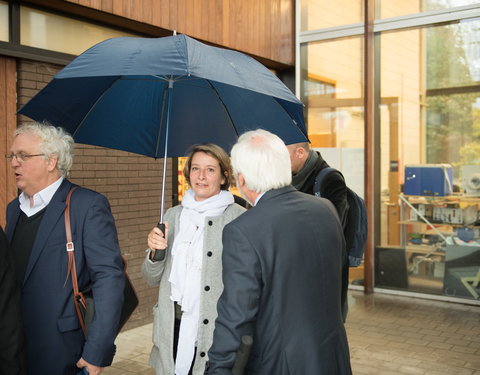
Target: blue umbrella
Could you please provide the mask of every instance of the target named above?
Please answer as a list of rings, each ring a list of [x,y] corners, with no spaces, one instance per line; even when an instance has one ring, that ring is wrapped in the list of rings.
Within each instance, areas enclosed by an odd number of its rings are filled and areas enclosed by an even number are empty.
[[[137,38],[125,37],[109,39],[92,47],[77,57],[56,75],[50,83],[20,109],[19,113],[41,122],[46,121],[66,129],[74,138],[76,142],[132,152],[156,158],[183,156],[192,144],[208,142],[215,143],[227,150],[234,144],[239,134],[259,127],[277,134],[287,144],[307,141],[306,130],[303,118],[303,105],[283,83],[263,65],[248,56],[238,52],[206,45],[184,35],[175,35],[162,38]],[[161,221],[163,217],[165,177],[162,188]],[[164,163],[164,177],[167,168]]]

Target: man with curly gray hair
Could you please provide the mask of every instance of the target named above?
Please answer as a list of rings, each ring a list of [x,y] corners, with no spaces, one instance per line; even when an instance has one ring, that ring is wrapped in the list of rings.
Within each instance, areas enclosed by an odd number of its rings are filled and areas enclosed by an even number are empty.
[[[28,374],[74,375],[84,366],[91,375],[100,374],[103,368],[111,364],[115,351],[114,341],[117,331],[123,299],[124,276],[123,267],[114,220],[106,197],[93,191],[77,186],[71,198],[70,217],[75,254],[76,271],[80,291],[91,284],[95,300],[95,315],[86,339],[83,334],[74,306],[71,278],[67,277],[68,260],[64,214],[67,194],[75,185],[67,180],[73,157],[73,138],[62,129],[47,124],[33,123],[17,128],[8,156],[20,195],[8,204],[7,211],[7,223],[5,231],[11,247],[18,283],[21,289],[21,314],[25,333]]]

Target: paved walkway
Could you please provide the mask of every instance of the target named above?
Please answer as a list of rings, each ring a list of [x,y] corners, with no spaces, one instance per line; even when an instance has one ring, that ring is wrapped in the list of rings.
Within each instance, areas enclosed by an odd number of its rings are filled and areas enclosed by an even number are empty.
[[[350,291],[350,309],[346,326],[350,346],[353,375],[371,374],[376,375],[418,374],[425,375],[480,375],[480,307],[417,299],[405,297],[377,294],[365,296],[360,291]],[[126,375],[137,374],[155,374],[147,365],[151,344],[151,334],[152,324],[143,326],[121,333],[117,340],[117,355],[112,367],[105,370],[104,374]]]

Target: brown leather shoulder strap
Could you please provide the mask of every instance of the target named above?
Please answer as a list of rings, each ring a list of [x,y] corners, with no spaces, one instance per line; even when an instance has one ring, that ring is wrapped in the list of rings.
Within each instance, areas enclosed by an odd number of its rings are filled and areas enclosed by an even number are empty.
[[[73,191],[77,189],[77,186],[74,186],[69,192],[66,199],[66,206],[64,215],[65,219],[65,224],[67,243],[67,251],[69,251],[69,244],[71,244],[72,252],[73,250],[73,245],[71,232],[70,215],[70,202]]]
[[[66,246],[66,250],[68,254],[68,262],[67,273],[65,283],[66,284],[69,275],[71,275],[73,291],[74,293],[74,302],[77,315],[83,332],[86,333],[83,317],[80,311],[79,303],[81,303],[85,309],[86,306],[84,296],[79,291],[74,252],[74,244],[72,239],[70,217],[70,201],[73,191],[78,188],[75,185],[69,192],[66,199],[66,205],[64,215],[66,237],[67,241]]]

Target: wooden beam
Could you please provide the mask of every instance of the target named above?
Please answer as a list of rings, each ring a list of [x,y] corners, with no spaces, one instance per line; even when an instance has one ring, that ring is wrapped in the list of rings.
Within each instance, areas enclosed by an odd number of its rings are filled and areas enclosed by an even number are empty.
[[[373,293],[373,277],[374,255],[375,239],[374,235],[375,217],[375,198],[374,194],[375,182],[375,143],[374,120],[375,107],[374,98],[374,66],[375,58],[374,39],[373,24],[375,16],[374,12],[375,0],[365,0],[364,24],[365,26],[364,39],[365,43],[364,58],[364,103],[365,135],[364,139],[365,165],[365,198],[369,220],[369,230],[365,252],[364,261],[365,268],[364,277],[364,293]]]
[[[0,122],[6,126],[0,127],[0,220],[0,225],[5,228],[5,213],[7,204],[17,196],[17,190],[13,173],[10,167],[10,163],[5,159],[4,155],[10,152],[10,147],[13,139],[12,137],[13,133],[16,128],[16,61],[12,58],[0,56]]]

